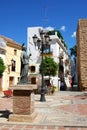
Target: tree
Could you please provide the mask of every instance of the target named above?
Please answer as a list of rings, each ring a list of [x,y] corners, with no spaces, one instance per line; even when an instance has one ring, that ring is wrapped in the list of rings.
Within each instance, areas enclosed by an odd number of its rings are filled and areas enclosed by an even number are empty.
[[[76,45],[75,45],[71,48],[70,49],[70,55],[76,57],[77,53],[76,55]]]
[[[76,51],[76,45],[75,45],[71,48],[70,47],[70,52],[71,58],[72,56],[76,65],[76,61],[77,51],[76,53],[77,49]]]
[[[72,61],[71,68],[72,82],[72,87],[73,85],[73,84],[77,84],[78,83],[77,78],[77,64],[76,63],[77,51],[76,47],[78,46],[74,45],[71,49],[70,47],[70,53],[71,57],[73,60]]]
[[[48,77],[52,76],[55,76],[57,74],[58,70],[58,65],[54,60],[54,59],[46,56],[44,60],[43,61],[44,75],[46,76],[50,76]],[[42,75],[42,62],[40,65],[39,71]]]
[[[0,56],[0,74],[1,76],[4,71],[6,67],[5,66],[2,58]]]

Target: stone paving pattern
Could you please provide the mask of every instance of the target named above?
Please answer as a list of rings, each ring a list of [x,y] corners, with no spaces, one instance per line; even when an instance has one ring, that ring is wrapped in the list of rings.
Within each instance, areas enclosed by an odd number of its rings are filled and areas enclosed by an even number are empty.
[[[87,92],[78,92],[60,91],[58,92],[57,92],[53,95],[45,95],[46,99],[46,102],[40,102],[40,95],[35,95],[35,110],[38,114],[38,115],[32,123],[22,122],[12,122],[8,121],[8,117],[10,113],[11,114],[13,109],[12,106],[12,97],[6,98],[8,97],[3,97],[3,95],[0,96],[0,130],[87,130]]]

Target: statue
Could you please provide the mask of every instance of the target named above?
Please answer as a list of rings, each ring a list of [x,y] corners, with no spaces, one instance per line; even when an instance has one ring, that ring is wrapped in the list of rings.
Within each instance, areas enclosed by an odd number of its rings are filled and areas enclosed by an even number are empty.
[[[30,53],[29,57],[26,52],[26,47],[25,47],[23,42],[22,48],[22,52],[20,58],[21,63],[20,76],[20,80],[18,84],[24,84],[29,83],[28,78],[29,64],[29,59],[31,55]]]

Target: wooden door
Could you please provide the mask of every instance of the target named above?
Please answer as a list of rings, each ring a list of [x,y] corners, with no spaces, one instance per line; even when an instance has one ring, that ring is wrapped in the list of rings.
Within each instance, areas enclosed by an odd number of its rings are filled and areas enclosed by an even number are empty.
[[[32,77],[31,80],[31,84],[36,84],[36,77]]]
[[[13,85],[14,77],[9,77],[9,86],[12,86]]]

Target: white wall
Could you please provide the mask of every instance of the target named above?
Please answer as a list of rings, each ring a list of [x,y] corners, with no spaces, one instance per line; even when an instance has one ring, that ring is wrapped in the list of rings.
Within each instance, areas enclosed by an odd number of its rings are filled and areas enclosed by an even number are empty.
[[[33,42],[33,38],[31,38],[35,35],[33,34],[36,34],[38,38],[39,36],[40,38],[39,29],[42,29],[42,27],[28,27],[27,32],[27,53],[30,54],[31,53],[30,61],[30,65],[34,64],[34,62],[35,64],[39,55],[38,49],[36,48],[35,47],[34,43]]]
[[[55,42],[54,41],[51,45],[51,49],[53,53],[53,55],[54,61],[58,63],[58,56],[59,48],[58,50],[59,46],[58,48],[59,45]]]
[[[37,64],[36,63],[37,60],[40,53],[39,53],[38,49],[35,48],[32,37],[34,36],[34,34],[38,35],[36,36],[40,38],[39,29],[43,29],[42,30],[44,29],[41,27],[28,27],[27,32],[27,51],[28,55],[30,52],[32,55],[30,59],[30,65],[31,65],[35,64],[37,71],[38,73],[39,65]],[[52,40],[51,47],[50,48],[53,53],[53,56],[52,56],[57,63],[59,63],[59,58],[58,58],[60,53],[63,52],[64,54],[64,60],[66,57],[66,53],[64,53],[65,49],[64,51],[63,49],[58,42],[59,41],[55,39],[58,39],[58,36],[56,35],[50,35],[50,37]],[[55,79],[53,81],[55,86],[58,86],[58,77],[52,77]]]

